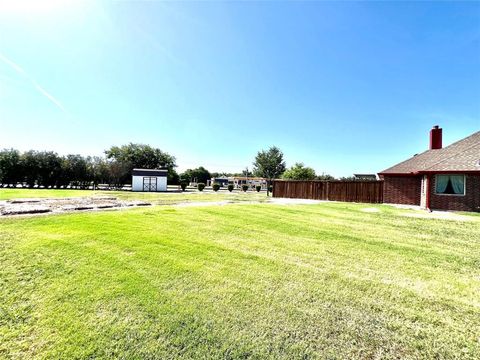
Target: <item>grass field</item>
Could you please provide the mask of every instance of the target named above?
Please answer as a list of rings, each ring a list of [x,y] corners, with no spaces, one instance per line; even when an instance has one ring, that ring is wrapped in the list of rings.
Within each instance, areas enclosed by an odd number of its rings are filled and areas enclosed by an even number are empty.
[[[480,221],[463,222],[401,217],[403,211],[386,206],[376,206],[381,212],[368,214],[360,210],[371,205],[332,203],[314,205],[281,206],[265,204],[178,208],[167,206],[111,212],[86,213],[0,220],[0,358],[162,358],[269,358],[273,359],[316,358],[375,358],[476,359],[480,353]]]

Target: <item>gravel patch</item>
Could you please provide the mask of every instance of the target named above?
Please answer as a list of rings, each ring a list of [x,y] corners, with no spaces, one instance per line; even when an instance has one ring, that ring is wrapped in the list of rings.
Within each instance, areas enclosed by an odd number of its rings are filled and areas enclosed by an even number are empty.
[[[77,205],[79,206],[75,206],[74,205],[73,210],[90,210],[94,209],[94,206],[92,205]]]
[[[151,206],[152,204],[147,202],[141,201],[130,201],[132,202],[128,202],[127,201],[126,206]]]
[[[25,199],[18,198],[20,199],[15,199],[9,200],[6,202],[13,204],[22,204],[27,203],[25,204],[32,203],[38,203],[42,201],[42,199],[38,198],[23,198]]]
[[[96,208],[101,209],[105,209],[109,208],[120,207],[121,205],[122,204],[106,203],[100,203],[102,204],[98,204],[97,203]]]
[[[37,214],[51,212],[51,210],[49,207],[40,205],[33,205],[20,203],[19,205],[15,205],[5,206],[0,209],[0,214],[3,216],[20,215],[33,214]]]
[[[0,202],[0,217],[4,217],[20,215],[34,215],[48,213],[55,213],[55,214],[68,212],[85,211],[105,210],[141,206],[148,206],[152,204],[144,201],[125,201],[119,200],[115,197],[105,196],[99,197],[67,198],[37,199],[17,199]]]

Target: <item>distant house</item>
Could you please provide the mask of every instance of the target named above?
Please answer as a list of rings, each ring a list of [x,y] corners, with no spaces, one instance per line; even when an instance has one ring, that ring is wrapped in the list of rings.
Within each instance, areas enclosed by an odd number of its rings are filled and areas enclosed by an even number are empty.
[[[353,176],[355,180],[364,181],[373,181],[377,180],[377,175],[375,174],[353,174]]]
[[[227,177],[214,177],[207,181],[207,186],[208,186],[212,185],[216,183],[223,187],[228,185],[229,183],[229,178]]]
[[[229,182],[233,184],[235,188],[241,188],[243,184],[244,185],[249,185],[250,187],[261,186],[262,190],[267,188],[267,179],[259,177],[250,177],[240,176],[238,177],[233,177],[229,179]]]
[[[132,174],[132,191],[147,192],[152,192],[167,191],[167,181],[168,169],[133,169]]]
[[[230,184],[234,186],[234,188],[240,188],[245,184],[251,187],[259,186],[263,189],[267,189],[267,179],[258,177],[234,176],[232,177],[220,177],[212,178],[207,181],[207,186],[217,183],[222,186],[226,186]]]
[[[384,179],[384,202],[389,203],[415,205],[419,205],[423,208],[464,211],[480,211],[480,131],[473,134],[444,148],[442,146],[442,129],[435,125],[430,132],[430,149],[379,173],[380,177]]]

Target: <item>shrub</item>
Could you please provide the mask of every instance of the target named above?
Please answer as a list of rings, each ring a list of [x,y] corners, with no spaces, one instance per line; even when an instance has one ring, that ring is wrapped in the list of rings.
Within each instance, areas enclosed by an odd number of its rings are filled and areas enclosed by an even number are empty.
[[[221,186],[219,185],[221,184],[215,183],[212,185],[213,190],[216,192],[220,189]]]
[[[243,185],[242,186],[242,190],[245,192],[248,190],[249,186],[245,184]]]
[[[199,183],[197,184],[197,188],[199,191],[203,191],[205,187],[205,184],[203,183]]]
[[[273,186],[271,185],[268,186],[268,191],[271,192],[273,192]]]
[[[258,184],[255,188],[257,192],[260,192],[261,190],[261,186],[259,185]]]
[[[229,184],[228,187],[228,191],[231,192],[233,191],[234,187],[234,185],[233,184]]]
[[[180,184],[182,191],[185,191],[187,186],[187,182],[181,182]]]

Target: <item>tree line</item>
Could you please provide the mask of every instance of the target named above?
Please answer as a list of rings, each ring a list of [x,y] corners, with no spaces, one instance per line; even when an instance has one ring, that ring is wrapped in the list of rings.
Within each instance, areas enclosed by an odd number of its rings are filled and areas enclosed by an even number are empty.
[[[39,186],[49,188],[88,188],[104,184],[111,188],[119,188],[131,183],[131,172],[133,168],[168,168],[168,183],[173,185],[194,182],[207,184],[207,180],[221,176],[256,176],[266,178],[269,184],[275,179],[304,180],[336,180],[333,176],[327,174],[317,175],[314,169],[301,163],[296,163],[287,169],[282,151],[274,146],[266,150],[259,151],[254,159],[252,172],[246,170],[241,173],[226,173],[210,172],[202,166],[194,169],[188,169],[180,175],[176,172],[176,162],[175,157],[157,148],[142,144],[129,143],[121,146],[113,146],[104,152],[104,156],[85,156],[74,154],[63,156],[51,151],[37,151],[33,150],[22,152],[15,149],[6,149],[0,150],[0,184],[7,187],[19,185],[29,187]],[[349,180],[347,177],[340,180]]]
[[[94,156],[85,156],[74,154],[63,156],[51,151],[37,151],[33,150],[22,152],[15,149],[6,149],[0,150],[0,184],[5,187],[15,187],[19,185],[29,187],[40,186],[48,188],[89,188],[103,183],[112,188],[120,188],[131,183],[131,172],[133,168],[157,168],[164,167],[168,169],[168,182],[173,185],[178,183],[179,177],[175,170],[176,165],[174,156],[148,145],[130,143],[122,146],[113,146],[105,152],[104,157]]]

